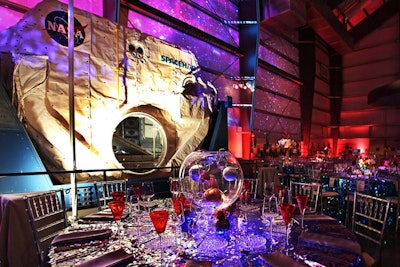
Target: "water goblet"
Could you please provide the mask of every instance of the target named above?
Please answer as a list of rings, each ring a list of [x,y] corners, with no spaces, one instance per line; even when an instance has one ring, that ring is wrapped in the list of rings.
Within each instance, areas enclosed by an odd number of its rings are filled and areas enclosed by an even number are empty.
[[[282,185],[277,185],[276,188],[276,208],[279,214],[280,210],[280,205],[284,203],[284,201],[286,193],[286,186]]]
[[[154,196],[155,195],[153,182],[149,181],[148,182],[144,182],[142,183],[142,187],[141,198],[145,201],[151,202],[150,201]]]
[[[170,191],[172,195],[178,195],[181,191],[180,179],[179,178],[171,177],[169,179]]]
[[[140,213],[141,210],[140,209],[139,200],[142,194],[142,189],[143,187],[141,183],[139,184],[133,184],[131,188],[133,194],[131,197],[131,202],[130,200],[133,209],[135,212],[136,213]]]
[[[151,200],[154,196],[155,195],[153,182],[149,181],[142,183],[142,188],[141,197],[143,201],[147,202],[147,208],[151,207],[150,206],[150,202]]]
[[[296,198],[297,202],[301,215],[301,229],[304,230],[304,218],[305,212],[307,205],[309,197],[309,195],[296,195]]]
[[[296,205],[287,203],[283,203],[280,205],[280,209],[282,217],[285,223],[286,232],[286,236],[285,251],[287,252],[293,248],[290,247],[289,240],[289,233],[288,229],[290,224],[291,223],[296,209]]]
[[[143,185],[141,184],[136,184],[132,185],[133,196],[134,195],[136,199],[137,200],[141,197],[143,188]]]
[[[279,242],[273,238],[273,226],[275,219],[275,214],[273,213],[267,213],[266,215],[265,213],[265,218],[269,223],[270,242],[270,248],[272,249],[274,245],[275,245]]]
[[[273,237],[273,226],[275,219],[275,218],[277,215],[278,214],[277,211],[271,208],[271,204],[272,203],[268,202],[268,208],[267,206],[267,202],[265,201],[264,200],[263,204],[261,217],[263,222],[266,224],[267,221],[268,223],[270,238],[270,248],[272,249],[274,245],[275,245],[278,243]],[[270,202],[272,197],[276,199],[276,198],[273,194],[270,198]]]

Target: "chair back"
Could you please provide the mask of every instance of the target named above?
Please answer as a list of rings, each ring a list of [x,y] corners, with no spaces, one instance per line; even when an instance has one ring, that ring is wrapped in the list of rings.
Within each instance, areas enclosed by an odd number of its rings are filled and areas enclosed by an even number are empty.
[[[352,229],[353,233],[366,239],[380,246],[382,245],[383,237],[390,205],[390,201],[369,195],[363,194],[364,193],[354,192],[353,213],[353,220]]]
[[[54,237],[56,236],[67,227],[68,223],[67,222],[66,209],[64,195],[64,191],[61,189],[52,191],[35,193],[24,196],[25,205],[30,222],[33,234],[40,266],[46,265],[46,259],[50,245]]]
[[[125,198],[127,198],[127,180],[125,179],[123,180],[101,181],[95,181],[94,184],[95,192],[98,205],[98,210],[102,210],[106,208],[108,208],[108,203],[112,201],[113,200],[112,193],[112,192],[117,191],[121,191],[125,192]]]
[[[318,202],[321,188],[321,184],[319,183],[307,183],[291,181],[290,183],[289,194],[289,202],[292,203],[296,203],[296,195],[308,195],[309,197],[307,205],[306,212],[308,214],[317,212]]]
[[[362,238],[370,243],[374,245],[372,250],[366,251],[366,247],[370,248],[370,246],[363,246],[364,251],[363,255],[368,255],[368,257],[363,256],[363,258],[371,259],[371,255],[374,261],[380,262],[382,250],[383,239],[390,205],[390,201],[384,199],[361,193],[356,191],[354,192],[353,211],[352,232],[357,236]]]

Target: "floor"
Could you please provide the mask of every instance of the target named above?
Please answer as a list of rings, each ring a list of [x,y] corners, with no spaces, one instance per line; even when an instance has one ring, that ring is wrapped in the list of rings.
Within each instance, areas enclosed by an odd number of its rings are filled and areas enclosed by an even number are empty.
[[[388,228],[387,231],[383,247],[382,254],[382,262],[381,266],[386,267],[400,267],[400,229],[396,236],[394,229]]]

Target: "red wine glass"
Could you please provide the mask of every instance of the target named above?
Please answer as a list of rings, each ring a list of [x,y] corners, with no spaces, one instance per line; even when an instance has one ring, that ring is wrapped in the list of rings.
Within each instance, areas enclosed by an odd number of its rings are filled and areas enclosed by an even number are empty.
[[[171,221],[173,222],[175,229],[175,238],[177,241],[177,234],[179,231],[180,226],[185,222],[184,209],[184,205],[186,200],[184,196],[181,194],[179,195],[172,195],[171,199],[172,201],[174,212],[174,213],[171,217]]]
[[[125,198],[124,200],[125,196],[125,192],[123,191],[115,191],[111,192],[111,195],[113,199],[113,201],[120,201],[124,202]]]
[[[284,203],[280,205],[280,208],[281,214],[285,223],[286,229],[286,244],[285,248],[287,251],[290,250],[289,241],[289,233],[288,229],[290,224],[291,223],[296,209],[296,205],[292,204]]]
[[[301,215],[301,228],[303,231],[304,227],[304,218],[305,212],[309,198],[309,195],[296,195],[296,198],[297,202]]]
[[[120,232],[120,222],[122,218],[125,206],[125,202],[121,201],[111,201],[113,202],[109,202],[108,204],[113,216],[113,218],[117,225],[117,234],[119,240]]]
[[[156,231],[159,236],[159,249],[161,253],[160,258],[160,263],[162,264],[163,253],[162,244],[162,235],[165,231],[169,216],[169,210],[165,207],[155,207],[150,210],[150,211],[149,215],[154,227]]]

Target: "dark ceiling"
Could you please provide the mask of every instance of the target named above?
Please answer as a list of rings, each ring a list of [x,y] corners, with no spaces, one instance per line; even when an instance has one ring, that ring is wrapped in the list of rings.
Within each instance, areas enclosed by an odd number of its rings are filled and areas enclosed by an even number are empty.
[[[396,0],[328,0],[324,1],[320,0],[309,0],[307,8],[307,24],[311,26],[317,34],[334,48],[338,53],[343,54],[351,51],[354,45],[364,37],[379,27],[389,18],[400,11],[400,1]]]

